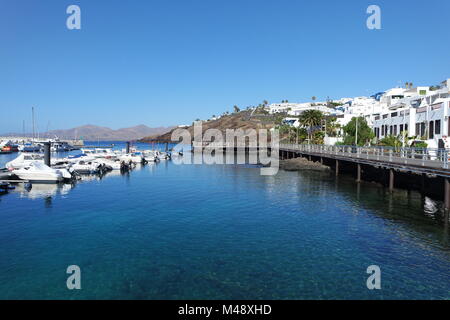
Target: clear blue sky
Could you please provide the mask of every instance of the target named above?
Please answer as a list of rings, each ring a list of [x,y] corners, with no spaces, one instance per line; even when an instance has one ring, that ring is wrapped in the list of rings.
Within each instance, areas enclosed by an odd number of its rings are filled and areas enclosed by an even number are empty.
[[[334,1],[266,0],[181,0],[177,1],[67,0],[0,0],[0,132],[22,131],[22,120],[26,121],[27,131],[31,130],[31,107],[35,106],[40,132],[50,123],[50,129],[62,129],[90,123],[115,128],[144,124],[154,126],[189,123],[196,118],[206,118],[232,109],[233,104],[243,107],[260,103],[264,99],[274,103],[286,98],[291,102],[308,100],[314,95],[320,99],[367,95],[409,81],[415,84],[432,85],[450,77],[450,43],[449,38],[450,0],[409,1],[405,0],[374,1],[356,0]],[[382,30],[367,30],[366,25],[366,9],[371,4],[380,5],[382,12]],[[66,29],[66,9],[72,3],[81,7],[82,30]]]

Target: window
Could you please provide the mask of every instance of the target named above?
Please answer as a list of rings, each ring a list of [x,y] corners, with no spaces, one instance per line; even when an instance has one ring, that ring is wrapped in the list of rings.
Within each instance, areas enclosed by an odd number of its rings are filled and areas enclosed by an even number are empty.
[[[429,138],[432,139],[434,138],[434,121],[430,121],[429,124]]]
[[[408,132],[408,124],[405,124],[405,130],[404,131]]]
[[[416,129],[415,127],[416,133],[416,135],[421,136],[420,131],[420,123],[416,123]]]
[[[423,123],[420,123],[420,135],[421,137],[425,136],[425,122],[421,122]]]
[[[396,136],[397,136],[397,125],[394,125],[394,131],[393,135]]]
[[[402,123],[400,126],[400,131],[399,129],[400,133],[404,131],[404,128],[402,127],[404,127]]]
[[[393,112],[392,114],[391,112],[391,117],[397,117],[398,113],[399,112]]]
[[[436,120],[435,123],[435,134],[439,135],[440,133],[441,135],[441,120]]]

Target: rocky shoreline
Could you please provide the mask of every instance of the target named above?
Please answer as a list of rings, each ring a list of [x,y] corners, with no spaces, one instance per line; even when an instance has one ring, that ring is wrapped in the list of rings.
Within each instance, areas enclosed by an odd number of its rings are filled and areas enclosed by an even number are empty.
[[[305,158],[303,158],[299,157],[299,158],[290,159],[286,160],[281,160],[280,163],[280,169],[287,171],[296,171],[303,170],[318,171],[322,172],[329,171],[330,167],[322,164],[319,162],[310,161]]]

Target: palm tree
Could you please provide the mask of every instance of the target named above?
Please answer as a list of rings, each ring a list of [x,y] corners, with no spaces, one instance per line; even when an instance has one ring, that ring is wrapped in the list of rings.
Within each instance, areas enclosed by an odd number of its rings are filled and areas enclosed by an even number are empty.
[[[268,105],[268,101],[266,100],[264,100],[263,103],[264,106],[267,106]]]
[[[233,109],[234,107],[234,112],[236,113],[240,112],[240,109],[237,105],[234,105]]]
[[[324,116],[322,112],[318,110],[307,110],[302,113],[299,118],[301,125],[302,125],[309,128],[308,133],[309,138],[309,142],[311,141],[312,137],[312,132],[314,127],[320,125]]]

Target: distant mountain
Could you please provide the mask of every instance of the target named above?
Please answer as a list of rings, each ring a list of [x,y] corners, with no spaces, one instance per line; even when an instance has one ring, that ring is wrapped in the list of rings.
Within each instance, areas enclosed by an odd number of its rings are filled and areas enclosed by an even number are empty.
[[[123,128],[115,130],[105,127],[90,125],[85,125],[80,127],[64,130],[54,130],[38,134],[42,138],[54,138],[55,136],[61,139],[72,139],[79,138],[85,140],[118,141],[137,140],[147,136],[164,134],[175,127],[163,127],[151,128],[144,125],[140,125],[128,128]],[[23,134],[17,133],[11,133],[4,136],[23,136]],[[26,136],[31,136],[31,134],[27,134]]]

